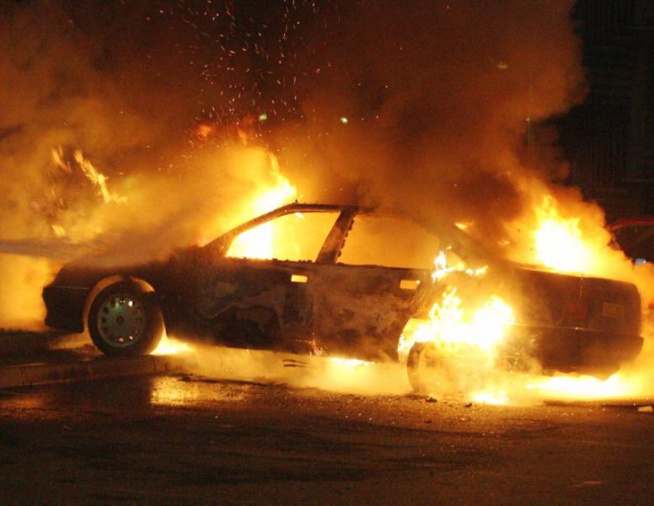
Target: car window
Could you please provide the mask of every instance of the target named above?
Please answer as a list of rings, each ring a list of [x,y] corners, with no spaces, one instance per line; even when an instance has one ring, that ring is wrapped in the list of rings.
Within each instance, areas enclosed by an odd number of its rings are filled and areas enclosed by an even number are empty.
[[[433,269],[435,259],[439,251],[439,242],[438,238],[413,222],[393,217],[369,215],[360,215],[356,218],[343,246],[338,262],[353,265],[377,265],[391,267],[405,267],[412,268]]]
[[[340,212],[333,212],[311,212],[295,213],[279,216],[246,231],[235,237],[227,253],[228,257],[260,259],[272,259],[294,261],[315,261],[326,239]]]

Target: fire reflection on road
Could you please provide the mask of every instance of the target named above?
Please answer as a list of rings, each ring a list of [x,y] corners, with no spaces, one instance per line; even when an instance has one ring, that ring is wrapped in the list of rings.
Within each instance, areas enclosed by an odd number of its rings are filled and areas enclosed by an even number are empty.
[[[412,392],[404,365],[397,363],[376,363],[338,358],[282,354],[266,351],[242,350],[213,346],[192,346],[177,354],[185,372],[177,376],[159,377],[152,385],[149,401],[152,405],[179,405],[192,401],[208,402],[215,401],[244,402],[248,400],[247,389],[217,388],[205,389],[206,383],[238,382],[244,385],[282,385],[296,390],[301,389],[328,393],[338,393],[371,396],[411,396]],[[423,397],[433,402],[447,402],[522,406],[556,402],[583,402],[604,403],[637,402],[633,399],[652,399],[654,394],[650,386],[634,380],[642,376],[638,370],[626,369],[605,380],[574,374],[548,376],[493,370],[481,388],[475,391],[435,391]]]

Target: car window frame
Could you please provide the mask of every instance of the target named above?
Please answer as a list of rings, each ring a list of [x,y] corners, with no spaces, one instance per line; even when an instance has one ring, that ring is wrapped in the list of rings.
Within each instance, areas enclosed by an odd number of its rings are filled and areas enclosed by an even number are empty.
[[[315,260],[298,261],[271,259],[240,258],[240,260],[257,261],[261,262],[270,261],[281,262],[323,264],[335,264],[344,242],[347,231],[351,228],[354,217],[362,210],[356,206],[343,206],[324,204],[307,205],[289,204],[259,216],[236,227],[209,243],[204,248],[218,250],[223,257],[228,258],[227,253],[236,237],[246,232],[280,217],[297,213],[334,213],[338,215],[327,235],[317,255]]]

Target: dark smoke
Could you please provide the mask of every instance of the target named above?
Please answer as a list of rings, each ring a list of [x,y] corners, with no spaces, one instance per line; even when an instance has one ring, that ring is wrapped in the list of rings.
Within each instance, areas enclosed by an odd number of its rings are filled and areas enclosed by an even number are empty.
[[[498,233],[503,223],[520,215],[529,203],[521,187],[524,179],[535,178],[546,182],[565,177],[567,168],[558,153],[552,131],[544,126],[545,120],[563,114],[583,97],[583,75],[580,64],[580,49],[570,17],[573,1],[462,1],[450,2],[426,1],[398,2],[373,0],[354,2],[321,56],[321,72],[305,83],[303,108],[310,133],[308,151],[321,177],[317,178],[321,185],[339,175],[368,200],[405,208],[415,214],[435,214],[461,221],[482,221],[490,236]],[[337,124],[340,116],[351,118],[347,125]]]
[[[175,246],[196,242],[200,235],[232,225],[253,192],[269,179],[270,163],[265,157],[244,168],[248,156],[235,131],[256,122],[249,142],[271,149],[279,158],[282,170],[298,188],[303,200],[356,201],[399,208],[418,216],[483,222],[487,235],[501,233],[504,223],[520,215],[531,203],[524,193],[523,181],[565,176],[551,132],[543,126],[546,119],[563,114],[583,96],[579,46],[570,18],[573,0],[526,2],[522,0],[303,1],[95,0],[0,1],[0,137],[1,241],[31,240],[24,252],[33,253],[35,239],[48,246],[48,257],[69,257],[78,243],[80,254],[92,251],[118,252],[130,259],[163,255]],[[11,269],[20,291],[29,291],[33,302],[51,271],[39,262],[21,259],[21,269],[15,270],[13,256],[2,259],[2,271]],[[78,149],[107,179],[108,191],[127,200],[104,202],[73,156]],[[194,128],[201,123],[210,125],[216,134],[207,141],[195,137]],[[0,299],[16,300],[18,291],[4,287]],[[52,151],[59,149],[66,163],[53,163]]]

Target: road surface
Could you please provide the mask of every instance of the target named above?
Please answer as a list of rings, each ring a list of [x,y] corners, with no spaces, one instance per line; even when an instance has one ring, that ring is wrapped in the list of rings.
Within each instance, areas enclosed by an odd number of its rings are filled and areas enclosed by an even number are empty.
[[[219,379],[188,373],[171,373],[4,389],[0,393],[0,496],[3,504],[514,504],[651,504],[654,491],[654,415],[644,406],[631,403],[588,403],[544,402],[505,406],[478,404],[462,398],[441,399],[398,393],[368,395],[327,390],[321,387],[283,384],[270,379],[254,381]]]

